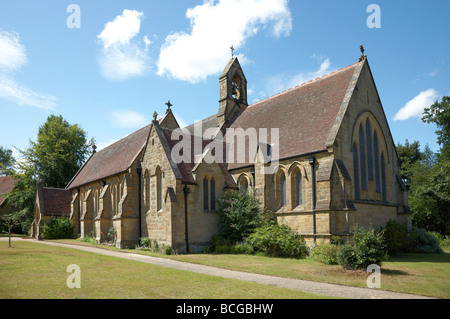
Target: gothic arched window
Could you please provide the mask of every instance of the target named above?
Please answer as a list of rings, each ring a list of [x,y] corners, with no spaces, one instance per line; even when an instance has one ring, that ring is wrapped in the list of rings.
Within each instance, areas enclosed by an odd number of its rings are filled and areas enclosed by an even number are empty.
[[[366,137],[367,157],[368,173],[368,177],[369,181],[374,179],[373,170],[373,160],[372,141],[372,137],[371,126],[368,118],[366,121]]]
[[[213,177],[210,182],[210,207],[211,211],[215,211],[216,207],[215,187],[215,181]]]
[[[302,175],[300,171],[298,171],[296,177],[296,201],[297,205],[299,205],[303,204],[302,193]]]
[[[364,133],[362,125],[360,125],[359,130],[359,147],[360,155],[361,183],[361,187],[363,190],[367,190],[367,186],[366,165],[366,153],[365,140]]]
[[[376,132],[374,132],[373,140],[374,148],[374,156],[375,176],[375,180],[376,192],[381,192],[380,173],[379,146],[378,140],[378,136]]]
[[[357,142],[353,143],[353,162],[354,178],[353,183],[354,181],[355,199],[360,199],[359,179],[359,167],[358,162],[359,160],[358,155],[358,151],[356,143]]]
[[[286,194],[286,178],[284,173],[283,173],[280,178],[281,194],[281,206],[283,207],[287,205]]]
[[[151,178],[149,174],[148,179],[148,210],[152,209],[151,208],[151,189],[152,191],[151,184]]]
[[[156,172],[156,190],[157,194],[156,203],[156,207],[157,211],[158,211],[162,209],[163,201],[163,193],[162,180],[163,174],[160,168],[161,167],[157,167]]]
[[[209,208],[209,200],[208,183],[209,185],[207,177],[204,177],[203,182],[203,201],[204,209],[206,212]]]

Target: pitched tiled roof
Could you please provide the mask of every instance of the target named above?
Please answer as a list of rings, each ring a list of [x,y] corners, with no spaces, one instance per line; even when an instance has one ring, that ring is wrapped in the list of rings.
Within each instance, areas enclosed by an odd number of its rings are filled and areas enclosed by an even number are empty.
[[[193,170],[197,162],[202,155],[208,145],[210,145],[213,141],[209,139],[203,139],[201,138],[179,133],[173,135],[174,131],[156,126],[156,129],[160,129],[163,133],[170,150],[169,156],[171,156],[171,152],[174,146],[181,141],[185,141],[185,138],[190,140],[191,145],[190,148],[191,152],[188,161],[184,161],[176,164],[178,170],[182,178],[183,182],[190,183],[196,183],[193,174]],[[223,158],[219,164],[224,174],[225,182],[227,188],[238,188],[233,178],[229,172],[225,162],[226,146],[224,143],[216,144],[216,145],[223,148]],[[202,148],[197,149],[194,144],[198,141],[201,142]]]
[[[69,216],[71,210],[70,206],[72,198],[70,190],[66,189],[49,188],[45,187],[38,186],[39,197],[40,201],[40,209],[42,214],[47,215],[58,215]]]
[[[151,125],[148,125],[111,145],[93,154],[79,171],[66,188],[71,189],[111,176],[118,174],[127,170],[131,165],[143,148],[145,144]]]
[[[0,177],[0,207],[1,206],[3,205],[5,201],[5,197],[1,195],[10,193],[14,188],[15,184],[14,178],[10,176],[2,176],[4,177]]]
[[[257,131],[261,128],[267,128],[268,134],[268,143],[273,144],[270,138],[270,128],[279,128],[279,159],[326,150],[326,142],[351,82],[357,63],[327,75],[248,106],[229,128],[240,128],[244,129],[253,128]],[[253,164],[254,155],[248,156],[248,146],[245,150],[247,157],[246,163],[237,163],[237,159],[228,164],[229,169],[235,169]],[[230,137],[228,133],[225,138],[230,142]],[[245,151],[236,149],[235,154]]]

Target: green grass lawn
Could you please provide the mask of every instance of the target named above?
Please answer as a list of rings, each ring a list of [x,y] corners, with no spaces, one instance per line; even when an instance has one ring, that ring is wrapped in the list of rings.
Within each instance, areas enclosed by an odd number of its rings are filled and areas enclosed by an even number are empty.
[[[166,256],[138,250],[132,250],[133,252],[161,257],[237,270],[284,277],[324,282],[360,287],[366,287],[366,281],[369,274],[364,271],[348,271],[337,265],[325,265],[307,258],[302,259],[273,258],[261,256],[235,255],[209,254],[195,254]],[[391,256],[388,261],[382,262],[381,273],[381,289],[391,291],[443,298],[450,298],[450,250],[448,246],[444,254],[400,254],[396,256]],[[66,240],[61,242],[81,244],[88,244],[75,240]]]
[[[68,248],[55,247],[29,242],[14,242],[10,249],[7,242],[0,242],[0,299],[19,299],[23,298],[32,299],[37,298],[41,299],[54,298],[60,299],[79,298],[111,298],[134,298],[175,298],[190,299],[194,298],[221,299],[228,299],[232,298],[241,299],[265,298],[280,299],[324,298],[322,296],[281,288],[177,270],[118,258],[99,255]],[[70,273],[66,272],[69,264],[76,264],[80,266],[81,272],[81,289],[68,289],[66,282]]]

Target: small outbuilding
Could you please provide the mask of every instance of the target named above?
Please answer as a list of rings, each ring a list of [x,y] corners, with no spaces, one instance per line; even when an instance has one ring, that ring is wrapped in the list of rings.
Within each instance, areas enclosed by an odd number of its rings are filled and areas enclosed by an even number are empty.
[[[51,217],[59,217],[64,216],[69,217],[70,213],[71,199],[72,201],[70,190],[63,189],[44,187],[37,185],[36,198],[34,213],[34,220],[32,224],[32,237],[39,238],[41,226],[49,222]]]

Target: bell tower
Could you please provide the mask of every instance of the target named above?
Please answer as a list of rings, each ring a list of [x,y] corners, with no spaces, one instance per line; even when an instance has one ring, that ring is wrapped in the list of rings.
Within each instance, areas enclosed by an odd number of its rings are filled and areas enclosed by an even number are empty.
[[[222,126],[224,123],[226,128],[230,122],[234,120],[236,114],[244,107],[248,106],[247,97],[247,81],[241,67],[237,57],[233,57],[228,63],[219,78],[220,89],[219,110],[217,115],[218,125]]]

